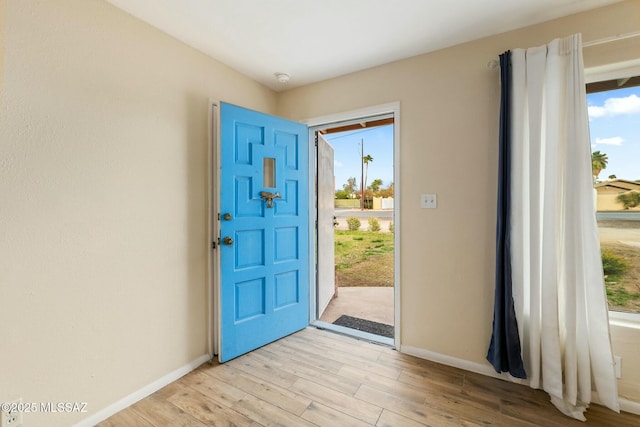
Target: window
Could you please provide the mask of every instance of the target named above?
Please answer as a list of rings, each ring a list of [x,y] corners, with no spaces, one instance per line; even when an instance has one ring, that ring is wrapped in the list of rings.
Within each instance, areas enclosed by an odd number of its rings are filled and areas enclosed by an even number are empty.
[[[631,77],[595,82],[587,85],[587,94],[592,150],[592,162],[594,185],[594,193],[605,277],[605,281],[610,311],[640,313],[640,77]]]

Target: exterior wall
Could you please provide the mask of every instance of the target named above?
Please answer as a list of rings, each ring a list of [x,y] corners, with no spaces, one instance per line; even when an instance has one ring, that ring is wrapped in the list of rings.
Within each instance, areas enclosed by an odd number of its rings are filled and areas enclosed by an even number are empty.
[[[0,402],[22,396],[24,402],[87,402],[88,414],[24,414],[25,425],[71,425],[207,354],[207,300],[208,98],[213,97],[274,114],[276,99],[274,92],[100,0],[0,0],[2,60],[0,114],[0,315],[2,338],[0,345]]]
[[[487,70],[486,63],[508,49],[541,45],[556,37],[582,32],[585,41],[593,40],[640,30],[640,1],[626,1],[607,7],[472,42],[281,93],[278,99],[278,114],[291,118],[303,120],[397,101],[401,104],[400,131],[400,180],[401,238],[401,338],[403,347],[417,349],[424,354],[437,354],[489,368],[485,359],[491,333],[494,286],[495,210],[496,203],[499,94],[498,70]],[[614,352],[623,359],[620,395],[640,403],[640,360],[637,356],[640,343],[640,329],[614,323],[612,327]],[[640,50],[640,40],[637,38],[585,49],[586,67],[636,59]],[[420,209],[420,194],[426,191],[438,193],[438,209]],[[467,191],[469,181],[473,183],[473,191]],[[625,344],[617,339],[623,336]]]
[[[607,193],[603,194],[599,193],[597,197],[597,211],[623,211],[624,209],[623,205],[617,199],[618,194]]]

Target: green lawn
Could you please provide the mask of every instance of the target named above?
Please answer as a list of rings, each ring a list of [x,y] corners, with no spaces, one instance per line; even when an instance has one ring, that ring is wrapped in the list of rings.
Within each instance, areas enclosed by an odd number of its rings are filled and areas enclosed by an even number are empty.
[[[640,312],[640,250],[636,247],[620,243],[610,242],[601,244],[606,289],[610,310],[621,311]]]
[[[337,274],[338,286],[386,286],[391,287],[394,283],[394,233],[387,233],[363,231],[351,231],[335,230],[335,261],[337,268]]]

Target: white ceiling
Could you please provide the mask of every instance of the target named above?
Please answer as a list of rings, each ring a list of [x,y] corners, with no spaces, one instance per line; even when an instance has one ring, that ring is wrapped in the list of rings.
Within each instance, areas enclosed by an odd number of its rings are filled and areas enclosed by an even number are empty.
[[[277,91],[307,84],[443,48],[613,3],[620,0],[106,0],[114,5],[246,75]],[[278,72],[288,73],[291,77],[288,84],[279,83],[273,75]]]

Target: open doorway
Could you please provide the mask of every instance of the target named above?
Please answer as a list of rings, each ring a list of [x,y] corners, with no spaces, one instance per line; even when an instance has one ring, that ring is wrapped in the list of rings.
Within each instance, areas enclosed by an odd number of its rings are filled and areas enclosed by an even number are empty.
[[[398,308],[397,267],[398,263],[397,210],[395,162],[397,147],[396,113],[392,112],[329,122],[309,128],[316,143],[315,177],[316,181],[316,309],[315,325],[378,342],[397,346]]]

